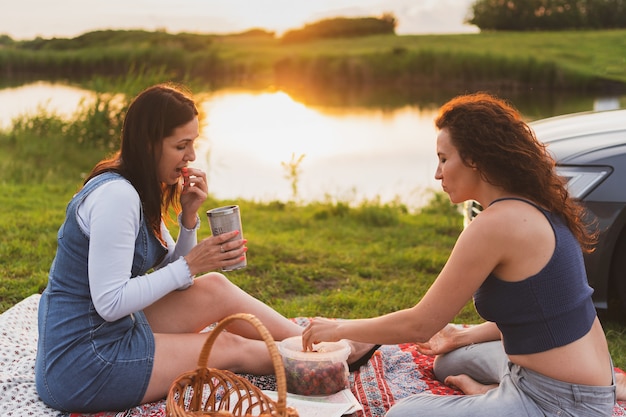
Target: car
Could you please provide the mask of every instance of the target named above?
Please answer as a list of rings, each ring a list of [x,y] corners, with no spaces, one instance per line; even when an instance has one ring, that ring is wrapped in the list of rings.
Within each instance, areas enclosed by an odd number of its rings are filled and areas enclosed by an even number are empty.
[[[607,311],[615,305],[626,312],[626,109],[583,112],[547,118],[529,123],[539,140],[546,144],[548,150],[555,159],[557,172],[567,180],[568,193],[583,204],[586,214],[595,220],[598,233],[598,241],[593,252],[584,254],[585,265],[589,284],[594,289],[593,298],[596,309]],[[476,201],[465,202],[463,209],[465,226],[483,209]]]

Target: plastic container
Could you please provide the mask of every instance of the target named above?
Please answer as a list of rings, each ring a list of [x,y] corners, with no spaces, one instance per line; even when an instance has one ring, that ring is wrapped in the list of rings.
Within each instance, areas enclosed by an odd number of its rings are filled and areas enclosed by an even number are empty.
[[[334,342],[324,342],[314,345],[315,351],[303,351],[301,337],[297,336],[283,340],[276,345],[282,357],[284,366],[288,392],[295,394],[313,396],[330,395],[349,387],[347,359],[350,353],[350,347],[346,341]]]

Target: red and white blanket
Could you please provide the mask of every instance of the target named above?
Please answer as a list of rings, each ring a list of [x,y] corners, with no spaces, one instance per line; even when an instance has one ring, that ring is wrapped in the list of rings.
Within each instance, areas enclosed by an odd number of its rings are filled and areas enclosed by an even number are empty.
[[[165,401],[150,403],[119,412],[109,412],[105,410],[96,414],[66,414],[47,407],[37,396],[34,380],[34,368],[37,340],[37,309],[40,295],[36,294],[25,299],[0,315],[0,417],[22,417],[26,416],[49,417],[165,417]],[[384,345],[374,355],[367,365],[358,372],[350,374],[350,388],[363,407],[363,411],[358,412],[357,417],[383,417],[389,407],[402,398],[417,393],[425,392],[448,395],[459,395],[460,393],[438,382],[432,372],[433,358],[419,353],[413,344]],[[276,382],[272,376],[262,377],[250,377],[251,381],[265,389],[272,389]],[[613,416],[626,416],[626,401],[615,404]],[[307,319],[294,319],[301,324],[305,324]]]

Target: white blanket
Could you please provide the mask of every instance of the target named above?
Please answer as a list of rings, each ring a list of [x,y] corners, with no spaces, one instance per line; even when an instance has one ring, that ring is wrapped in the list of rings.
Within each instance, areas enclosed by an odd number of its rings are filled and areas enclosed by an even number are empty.
[[[38,333],[37,324],[37,312],[40,296],[36,294],[28,297],[0,315],[0,417],[70,417],[70,414],[65,414],[46,406],[38,397],[35,386],[34,371]],[[421,392],[448,395],[459,394],[435,380],[432,371],[432,358],[418,353],[412,344],[383,346],[374,356],[367,367],[363,367],[360,372],[351,374],[351,386],[353,393],[366,410],[356,414],[360,417],[383,417],[390,406],[396,401],[409,395]],[[165,417],[165,400],[116,413],[104,412],[90,415],[72,414],[71,417]],[[615,404],[613,417],[626,416],[626,403]],[[259,383],[263,381],[263,377],[258,377]]]
[[[33,294],[0,315],[0,417],[6,417],[13,416],[18,417],[31,416],[42,417],[53,416],[57,417],[66,415],[45,405],[38,397],[35,385],[34,369],[38,334],[37,323],[37,312],[40,294]]]

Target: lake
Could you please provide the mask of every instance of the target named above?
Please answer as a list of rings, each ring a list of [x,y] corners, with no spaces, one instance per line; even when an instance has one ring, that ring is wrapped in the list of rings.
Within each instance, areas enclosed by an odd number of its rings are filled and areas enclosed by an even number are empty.
[[[367,200],[400,201],[412,209],[422,206],[434,191],[440,191],[439,183],[434,178],[436,165],[434,116],[443,101],[419,101],[376,106],[350,103],[309,103],[280,90],[271,89],[256,91],[241,89],[221,89],[206,95],[201,104],[207,115],[202,136],[197,142],[197,159],[192,165],[207,171],[210,192],[218,199],[244,199],[260,201],[338,201],[357,203]],[[41,107],[67,117],[71,116],[81,101],[93,97],[90,91],[63,84],[44,82],[35,82],[16,87],[0,89],[0,127],[8,128],[12,118],[20,114],[35,112]],[[559,97],[528,94],[511,99],[528,120],[579,111],[619,108],[625,97],[614,96],[594,97]],[[301,157],[297,186],[297,195],[293,196],[292,185],[286,166]]]

